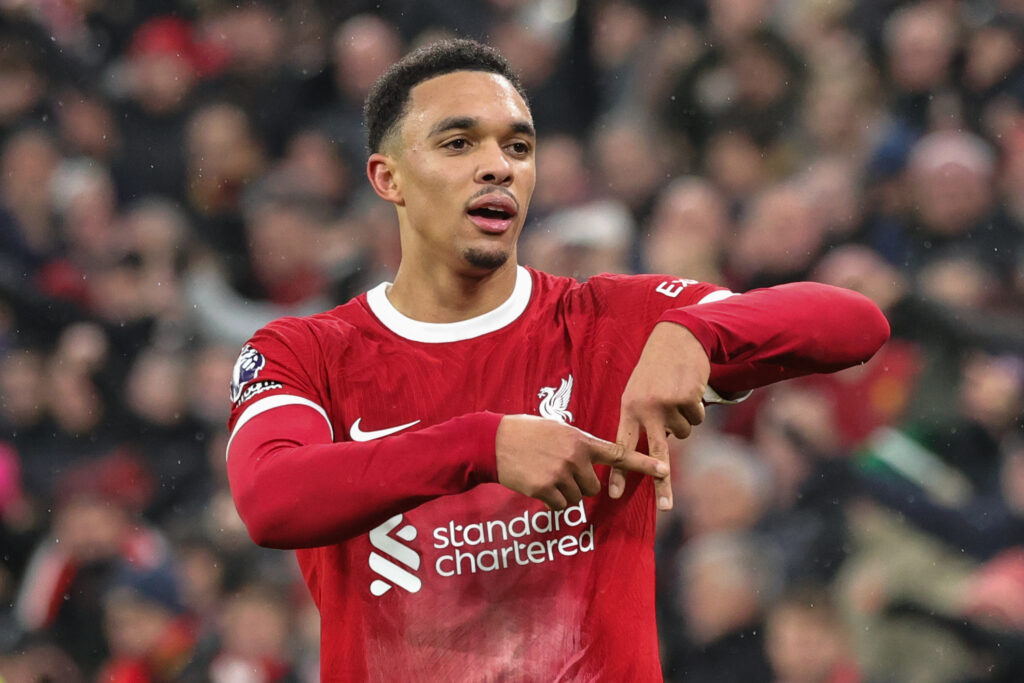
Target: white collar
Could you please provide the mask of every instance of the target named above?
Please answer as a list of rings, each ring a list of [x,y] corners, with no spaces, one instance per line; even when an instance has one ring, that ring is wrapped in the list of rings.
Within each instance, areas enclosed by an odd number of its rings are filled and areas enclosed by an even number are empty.
[[[400,336],[413,341],[427,343],[446,343],[472,339],[500,329],[515,321],[526,309],[532,293],[532,279],[528,271],[522,266],[517,266],[515,287],[508,299],[491,311],[469,319],[450,323],[432,323],[415,320],[399,312],[391,303],[386,294],[390,282],[383,282],[367,292],[367,302],[374,315],[389,329]]]

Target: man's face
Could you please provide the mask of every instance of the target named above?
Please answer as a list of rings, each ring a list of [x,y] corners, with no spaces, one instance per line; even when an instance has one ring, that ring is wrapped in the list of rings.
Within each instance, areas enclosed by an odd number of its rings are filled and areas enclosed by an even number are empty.
[[[487,72],[457,71],[425,81],[412,88],[408,109],[395,139],[384,143],[384,153],[389,157],[396,190],[395,199],[402,228],[403,259],[412,259],[423,265],[443,262],[459,272],[479,274],[494,271],[515,256],[517,239],[521,231],[535,182],[535,136],[530,113],[522,98],[504,77]]]

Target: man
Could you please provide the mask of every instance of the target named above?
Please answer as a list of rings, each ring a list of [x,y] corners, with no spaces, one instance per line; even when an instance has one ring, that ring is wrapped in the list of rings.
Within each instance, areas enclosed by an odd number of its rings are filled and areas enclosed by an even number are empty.
[[[398,211],[403,257],[393,284],[385,283],[331,311],[308,318],[280,320],[255,333],[236,365],[227,467],[236,504],[255,542],[271,547],[294,548],[321,615],[323,680],[660,680],[654,616],[653,540],[655,509],[672,507],[666,433],[683,437],[704,418],[703,402],[802,373],[836,370],[867,359],[889,335],[885,319],[863,296],[822,285],[800,284],[736,296],[712,285],[662,276],[598,276],[583,284],[517,266],[516,246],[534,186],[534,128],[521,86],[500,54],[471,41],[448,41],[421,48],[394,65],[374,87],[366,103],[370,184]],[[635,451],[643,437],[651,456]]]

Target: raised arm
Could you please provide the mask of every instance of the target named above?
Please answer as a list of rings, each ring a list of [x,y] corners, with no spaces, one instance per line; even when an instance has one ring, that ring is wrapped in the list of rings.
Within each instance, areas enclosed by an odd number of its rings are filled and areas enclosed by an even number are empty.
[[[854,291],[814,282],[800,282],[752,291],[710,303],[667,310],[659,321],[676,323],[688,329],[700,342],[712,364],[710,384],[720,394],[744,391],[785,379],[813,373],[833,372],[867,361],[889,337],[889,326],[883,314],[870,299]]]
[[[823,284],[803,282],[748,292],[709,303],[665,310],[651,334],[623,393],[617,440],[625,449],[635,448],[641,431],[646,432],[651,455],[668,463],[668,432],[682,438],[704,419],[703,401],[708,386],[724,397],[788,378],[819,372],[833,372],[868,360],[889,337],[889,325],[880,311],[868,298],[852,291]],[[673,501],[669,480],[655,481],[659,509],[670,509]],[[609,493],[614,497],[621,494],[625,474],[614,470],[609,480]]]

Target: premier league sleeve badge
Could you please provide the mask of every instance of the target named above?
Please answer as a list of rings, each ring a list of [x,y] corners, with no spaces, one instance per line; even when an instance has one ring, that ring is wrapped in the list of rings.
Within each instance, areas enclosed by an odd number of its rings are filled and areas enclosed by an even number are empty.
[[[242,350],[233,368],[232,380],[230,389],[231,401],[237,403],[241,397],[244,386],[255,379],[265,365],[265,359],[263,355],[250,345],[246,345]]]

